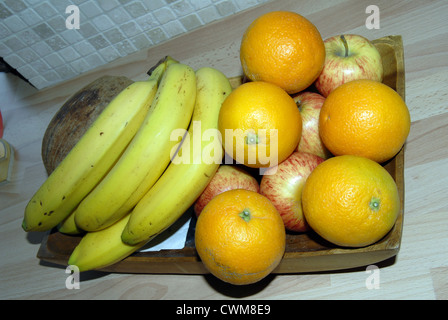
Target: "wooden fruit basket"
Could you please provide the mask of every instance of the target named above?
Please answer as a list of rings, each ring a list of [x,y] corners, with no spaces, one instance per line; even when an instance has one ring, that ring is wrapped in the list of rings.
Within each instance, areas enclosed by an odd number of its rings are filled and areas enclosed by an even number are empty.
[[[296,273],[326,271],[355,268],[378,263],[395,256],[400,248],[403,223],[404,207],[404,147],[394,158],[387,162],[384,166],[394,179],[398,187],[400,198],[400,212],[394,227],[384,238],[372,245],[361,248],[343,248],[335,246],[327,242],[312,232],[307,233],[287,234],[286,243],[286,250],[282,261],[272,273]],[[203,274],[208,273],[197,255],[194,245],[194,233],[195,219],[192,212],[185,212],[192,217],[184,249],[165,250],[150,252],[137,252],[118,263],[101,270],[110,272],[139,273],[188,274]],[[388,36],[372,41],[381,54],[384,68],[384,78],[383,82],[398,92],[404,100],[405,96],[404,59],[402,40],[401,36]],[[66,265],[70,255],[82,236],[68,236],[53,230],[44,237],[37,255],[39,259],[57,264]],[[238,86],[242,81],[242,77],[230,78],[233,87]]]

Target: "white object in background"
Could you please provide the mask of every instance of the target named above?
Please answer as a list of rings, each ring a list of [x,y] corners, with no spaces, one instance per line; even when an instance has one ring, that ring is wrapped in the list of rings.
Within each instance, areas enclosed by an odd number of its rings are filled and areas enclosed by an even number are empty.
[[[188,232],[190,224],[191,216],[191,212],[187,211],[183,216],[170,227],[166,230],[160,234],[141,249],[138,251],[143,252],[147,252],[165,250],[170,250],[181,249],[185,247]]]

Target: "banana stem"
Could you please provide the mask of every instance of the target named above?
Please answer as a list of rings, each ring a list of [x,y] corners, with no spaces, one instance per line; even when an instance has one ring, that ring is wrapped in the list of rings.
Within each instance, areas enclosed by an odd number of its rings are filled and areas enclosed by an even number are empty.
[[[165,57],[158,61],[157,64],[150,68],[147,73],[149,75],[149,79],[147,80],[155,80],[159,83],[164,73],[168,67],[170,65],[174,63],[178,63],[180,62],[176,60],[169,56],[165,56]]]
[[[150,68],[147,72],[147,73],[150,77],[156,69],[162,64],[165,63],[168,57],[169,56],[166,56],[164,57],[158,61],[155,65]]]

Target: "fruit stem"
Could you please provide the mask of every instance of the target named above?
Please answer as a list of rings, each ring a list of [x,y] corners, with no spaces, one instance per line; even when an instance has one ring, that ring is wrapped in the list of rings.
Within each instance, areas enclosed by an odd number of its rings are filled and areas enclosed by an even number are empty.
[[[179,63],[178,61],[174,59],[170,56],[165,56],[165,57],[158,61],[157,64],[150,68],[150,69],[147,73],[149,76],[149,80],[157,80],[159,84],[159,82],[160,82],[164,72],[165,72],[169,65],[173,64],[174,63]]]
[[[249,209],[245,208],[239,215],[244,221],[249,222],[251,218],[250,211]]]
[[[250,132],[249,132],[245,138],[245,143],[248,144],[258,144],[259,140],[258,142],[258,135],[254,133]]]
[[[371,197],[373,198],[371,199],[369,205],[370,209],[374,211],[378,211],[380,207],[380,199],[375,197]]]
[[[348,57],[348,51],[349,51],[347,42],[344,35],[341,35],[340,37],[344,45],[345,49],[345,57]]]
[[[303,107],[302,109],[302,101],[301,100],[297,100],[296,103],[297,108],[298,106],[299,111],[302,111]]]

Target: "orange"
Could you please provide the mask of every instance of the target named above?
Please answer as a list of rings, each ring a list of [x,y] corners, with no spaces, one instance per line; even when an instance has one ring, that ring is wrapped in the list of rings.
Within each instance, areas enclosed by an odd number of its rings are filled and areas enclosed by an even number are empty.
[[[381,163],[390,159],[398,153],[404,144],[410,131],[410,116],[409,111],[405,103],[398,93],[383,83],[371,80],[354,80],[338,87],[328,95],[322,107],[319,119],[319,130],[324,145],[335,155],[342,155],[349,154],[363,156]]]
[[[378,163],[364,157],[349,155],[344,155],[331,158],[321,163],[312,171],[305,184],[302,195],[302,204],[305,217],[310,227],[323,238],[339,246],[352,247],[363,247],[374,243],[381,239],[392,229],[399,213],[400,203],[397,185],[389,173]]]
[[[302,121],[300,112],[291,96],[278,86],[265,82],[258,81],[245,83],[233,90],[224,101],[219,114],[218,125],[221,135],[222,143],[227,154],[240,163],[253,168],[267,167],[276,165],[286,159],[295,149],[300,141],[302,130]]]
[[[256,192],[242,189],[226,191],[216,196],[206,205],[198,219],[195,231],[195,243],[197,251],[206,268],[215,276],[225,282],[237,285],[242,285],[254,283],[262,279],[272,272],[280,262],[284,254],[286,241],[283,222],[279,214],[271,202],[264,196]]]
[[[275,11],[264,14],[252,22],[243,35],[240,50],[240,58],[244,73],[250,79],[254,81],[266,81],[276,84],[291,94],[301,91],[308,87],[317,79],[323,68],[325,60],[325,46],[317,27],[304,17],[296,13],[287,11]]]

